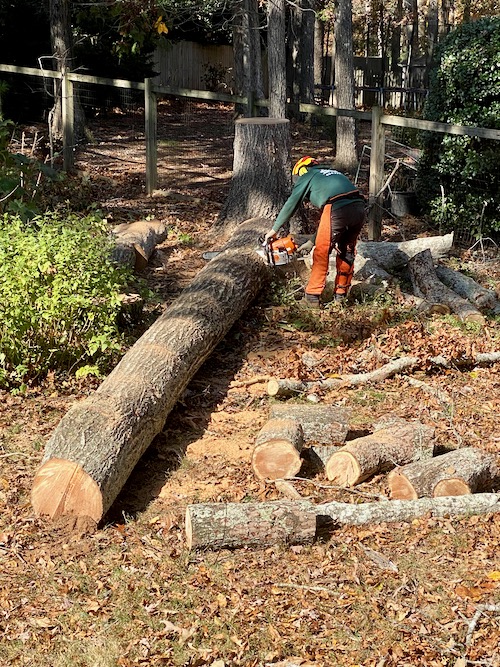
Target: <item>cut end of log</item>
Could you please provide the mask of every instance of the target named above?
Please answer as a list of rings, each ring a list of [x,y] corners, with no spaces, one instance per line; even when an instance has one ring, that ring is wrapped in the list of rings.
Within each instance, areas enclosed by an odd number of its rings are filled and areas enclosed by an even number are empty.
[[[101,493],[95,481],[85,472],[81,466],[73,462],[56,458],[52,458],[42,465],[35,477],[32,488],[31,501],[34,510],[37,516],[49,516],[52,520],[67,516],[89,517],[97,523],[103,518],[103,503]]]
[[[325,470],[328,480],[336,483],[342,486],[354,486],[360,479],[361,470],[359,465],[354,456],[348,452],[341,451],[337,451],[330,457],[325,466]]]
[[[418,495],[415,489],[406,477],[397,471],[393,471],[389,473],[387,480],[388,481],[390,492],[390,498],[396,500],[417,500]]]
[[[459,479],[444,479],[437,483],[434,488],[433,495],[434,497],[453,496],[466,495],[471,494],[471,490],[468,484]]]
[[[252,456],[252,467],[256,477],[262,480],[270,479],[271,480],[290,478],[296,476],[300,469],[302,464],[302,460],[297,450],[289,440],[273,439],[255,447]]]

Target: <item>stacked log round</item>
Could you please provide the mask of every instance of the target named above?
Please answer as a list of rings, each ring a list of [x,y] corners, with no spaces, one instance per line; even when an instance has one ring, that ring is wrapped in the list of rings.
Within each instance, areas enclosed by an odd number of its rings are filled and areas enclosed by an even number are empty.
[[[252,468],[256,476],[262,480],[271,480],[292,478],[297,475],[303,463],[300,455],[304,442],[302,426],[294,419],[270,419],[263,427],[257,436],[251,459]]]
[[[391,472],[388,477],[388,482],[391,498],[396,499],[412,500],[422,497],[431,497],[465,495],[490,489],[498,473],[496,465],[495,457],[471,447],[466,447],[438,456],[426,461],[421,461],[409,464]]]
[[[348,487],[353,486],[376,474],[413,461],[431,457],[434,449],[433,440],[435,430],[418,422],[408,422],[404,420],[392,420],[388,422],[379,424],[377,429],[371,434],[350,441],[331,456],[327,462],[325,468],[328,479],[342,486]]]

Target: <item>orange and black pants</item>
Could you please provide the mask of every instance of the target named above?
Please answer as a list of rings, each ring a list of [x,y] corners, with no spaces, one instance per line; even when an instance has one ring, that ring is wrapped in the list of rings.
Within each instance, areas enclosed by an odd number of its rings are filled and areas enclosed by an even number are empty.
[[[338,209],[332,210],[332,205],[327,203],[323,209],[316,236],[311,274],[305,290],[306,294],[319,296],[324,290],[329,267],[329,258],[331,253],[335,248],[336,256],[335,294],[345,295],[348,293],[354,271],[354,261],[357,241],[365,220],[365,204],[361,200],[346,205]]]

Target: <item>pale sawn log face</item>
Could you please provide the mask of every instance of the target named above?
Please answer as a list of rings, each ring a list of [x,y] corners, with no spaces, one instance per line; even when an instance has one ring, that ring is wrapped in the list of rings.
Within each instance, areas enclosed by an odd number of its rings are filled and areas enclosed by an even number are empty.
[[[93,395],[73,406],[60,422],[46,446],[43,462],[56,458],[77,463],[94,480],[101,492],[103,513],[107,511],[142,455],[163,427],[166,418],[196,372],[236,321],[248,307],[267,280],[269,274],[263,261],[255,251],[259,236],[269,229],[269,220],[255,219],[242,226],[235,235],[235,249],[230,246],[202,269],[192,282],[133,346]]]

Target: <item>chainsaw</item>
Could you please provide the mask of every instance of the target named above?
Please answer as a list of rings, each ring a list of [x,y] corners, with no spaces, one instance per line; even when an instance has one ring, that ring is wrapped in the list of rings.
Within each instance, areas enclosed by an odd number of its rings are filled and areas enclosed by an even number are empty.
[[[292,236],[288,235],[288,236],[272,240],[266,240],[265,237],[259,237],[259,246],[256,251],[261,257],[263,257],[270,266],[280,266],[288,264],[294,259],[298,246]]]

